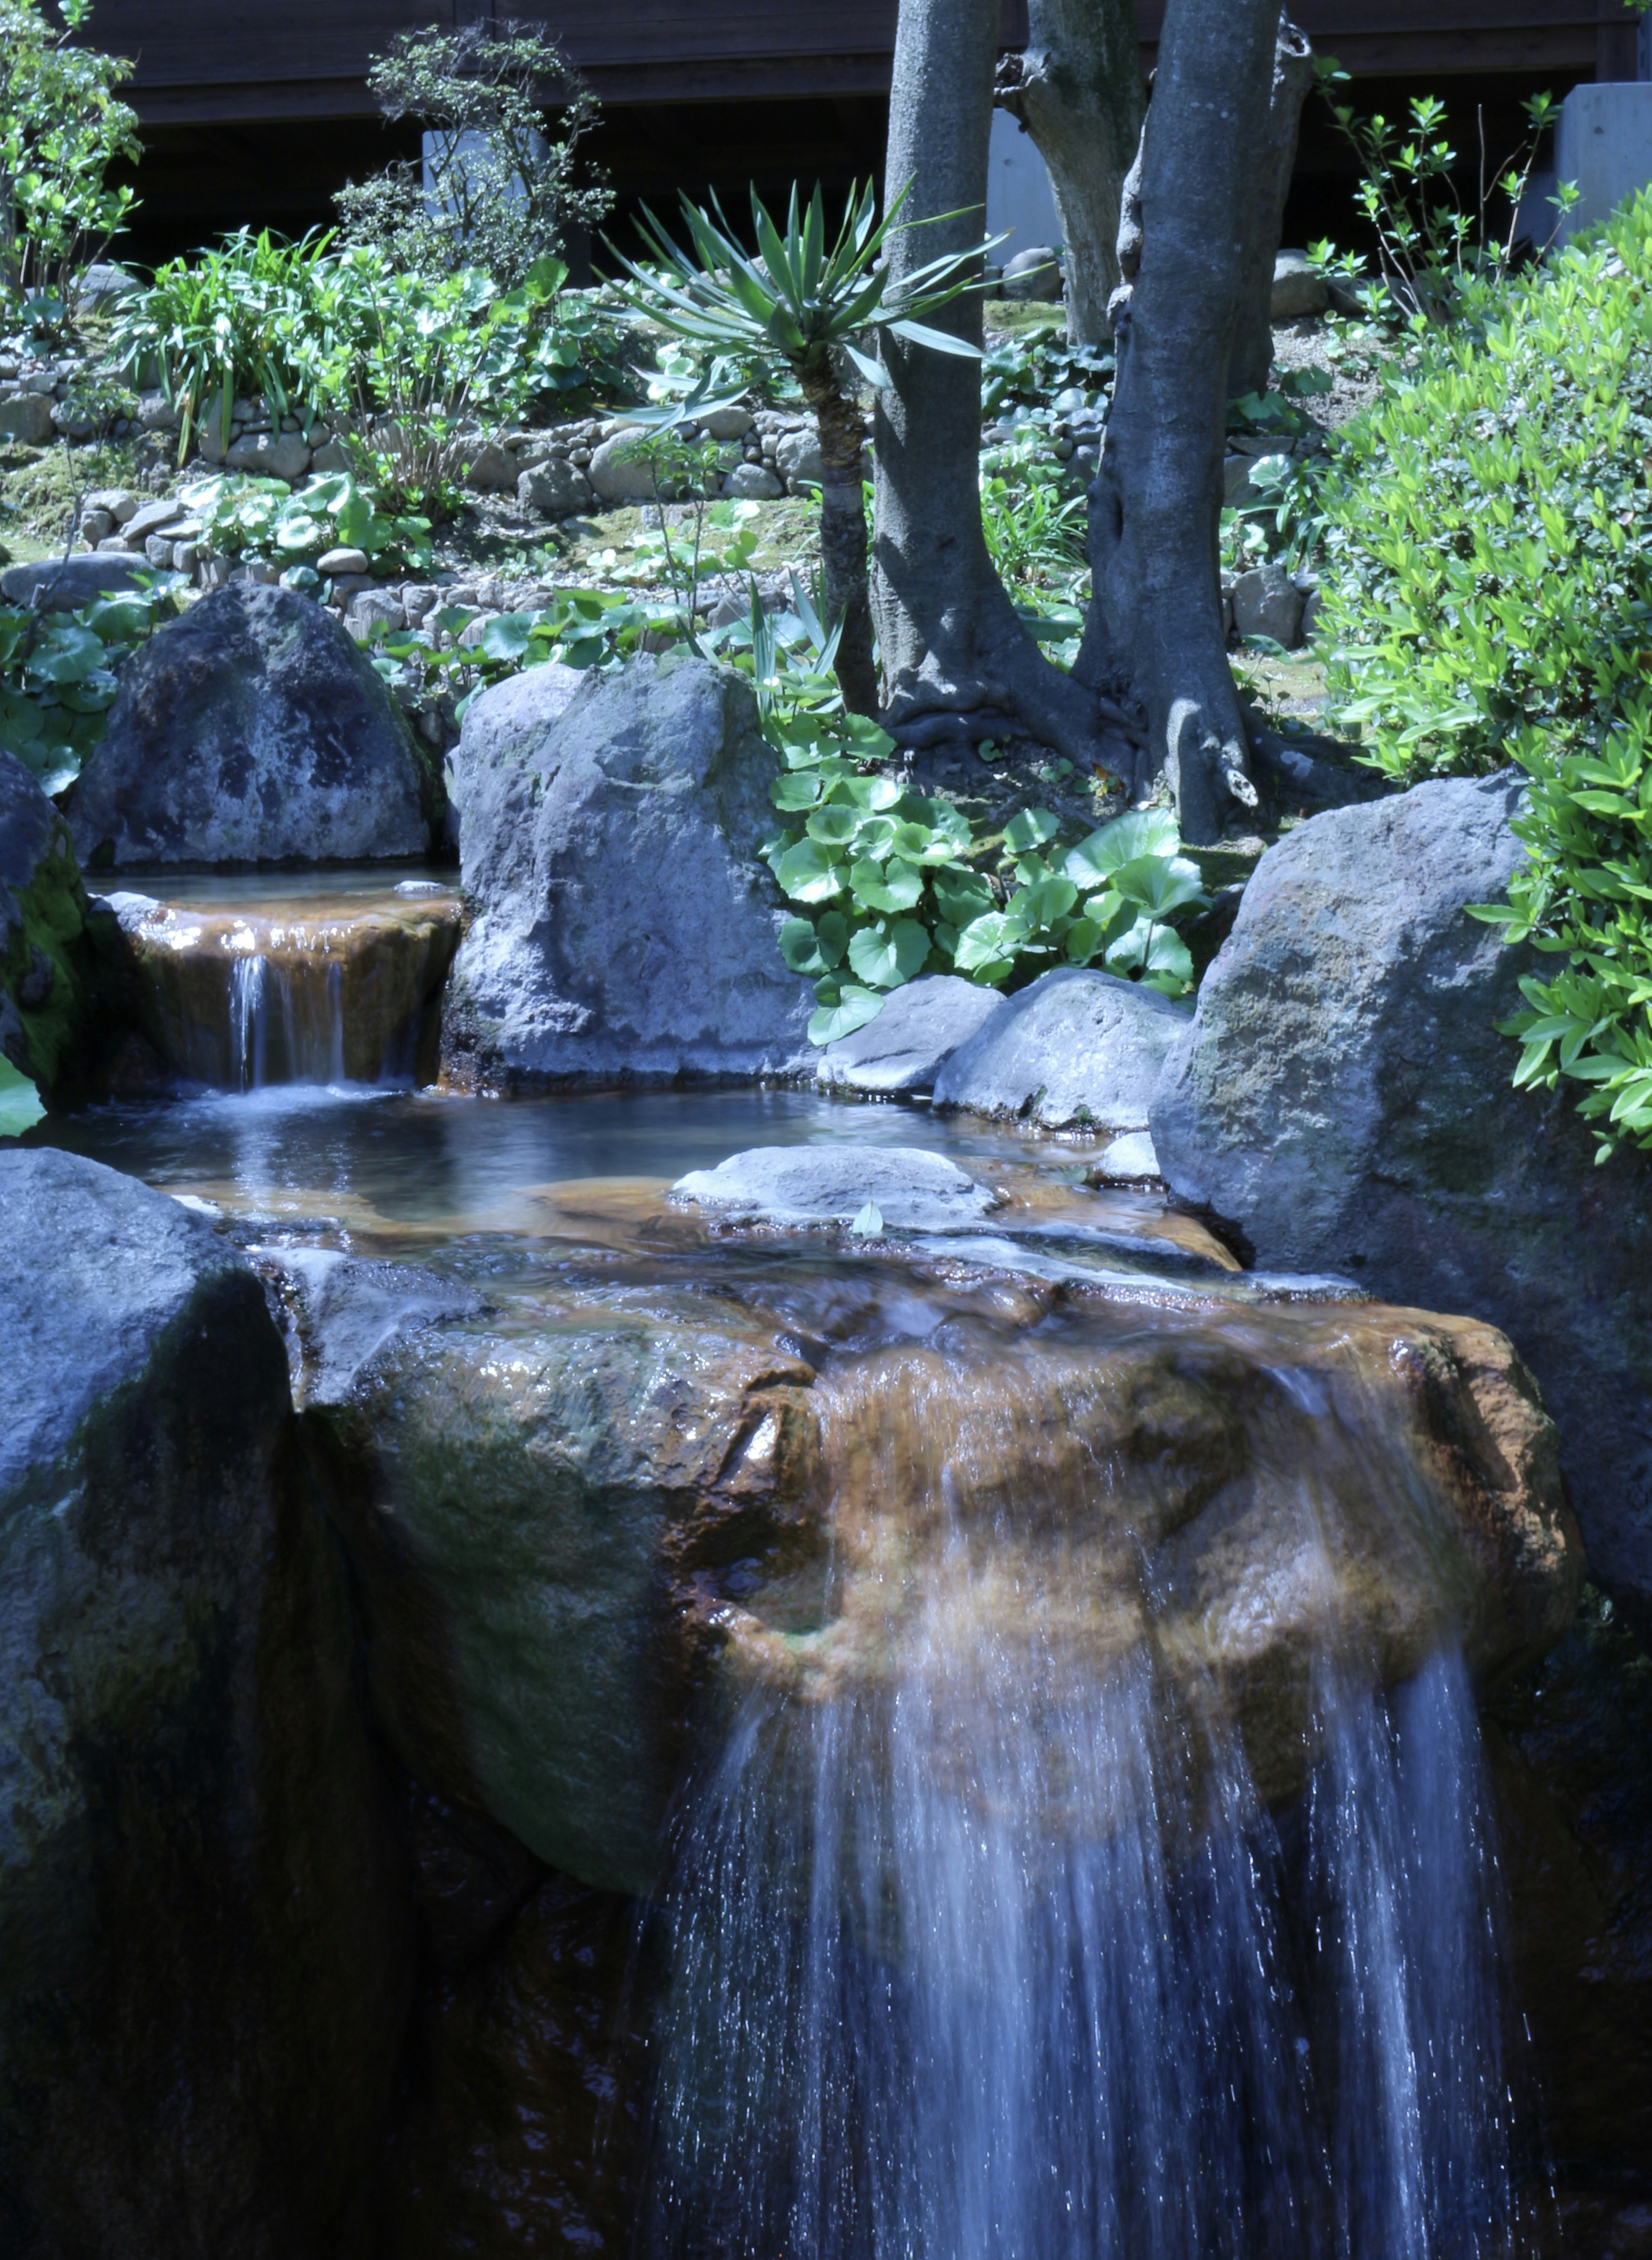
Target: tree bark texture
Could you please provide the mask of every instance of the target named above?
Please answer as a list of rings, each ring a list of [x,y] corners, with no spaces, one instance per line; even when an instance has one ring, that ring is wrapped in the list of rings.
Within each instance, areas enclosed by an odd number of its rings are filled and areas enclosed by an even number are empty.
[[[1076,350],[1095,347],[1112,333],[1108,306],[1120,280],[1117,253],[1122,182],[1137,151],[1147,101],[1134,0],[1029,0],[1029,44],[1022,54],[1005,56],[998,66],[998,98],[1031,135],[1048,168],[1066,248],[1066,293],[1069,344]]]
[[[978,477],[982,386],[979,362],[886,336],[884,357],[893,384],[878,400],[876,438],[875,604],[880,638],[887,726],[909,741],[1027,735],[1078,762],[1099,757],[1094,697],[1042,658],[992,567],[982,526]],[[885,182],[889,204],[911,185],[902,223],[946,217],[936,225],[897,227],[889,247],[893,282],[943,253],[963,251],[983,239],[1000,0],[900,0]],[[972,292],[931,320],[979,347],[983,327],[980,297]]]
[[[1273,347],[1271,313],[1274,267],[1281,240],[1285,205],[1296,160],[1303,105],[1313,79],[1312,51],[1308,38],[1282,9],[1277,28],[1272,87],[1265,141],[1260,154],[1251,209],[1253,232],[1246,259],[1240,314],[1228,383],[1230,397],[1266,391],[1272,363]]]
[[[814,418],[823,461],[821,540],[824,617],[828,627],[840,618],[842,624],[835,665],[836,676],[847,711],[876,719],[880,711],[879,683],[875,653],[868,567],[862,467],[865,429],[859,405],[846,397],[829,363],[819,369],[805,368],[800,378],[804,397]]]
[[[1218,547],[1229,369],[1272,82],[1278,0],[1169,0],[1136,176],[1126,182],[1121,264],[1127,277],[1114,304],[1118,375],[1100,468],[1091,490],[1091,546],[1095,595],[1076,673],[1095,689],[1127,689],[1147,712],[1147,741],[1134,782],[1140,791],[1162,776],[1174,789],[1183,834],[1193,842],[1214,840],[1240,806],[1254,806],[1246,727],[1226,653],[1220,611]]]

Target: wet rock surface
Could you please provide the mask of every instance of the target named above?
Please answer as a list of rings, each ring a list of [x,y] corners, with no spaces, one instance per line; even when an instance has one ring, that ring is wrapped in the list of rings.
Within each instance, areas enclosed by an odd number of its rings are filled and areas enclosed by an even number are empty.
[[[1012,997],[948,1058],[934,1081],[935,1105],[1029,1122],[1051,1129],[1081,1128],[1125,1133],[1146,1130],[1153,1093],[1166,1059],[1188,1025],[1185,1012],[1155,992],[1105,973],[1066,967],[1049,972]]]
[[[691,1173],[673,1187],[673,1199],[707,1210],[736,1224],[790,1226],[853,1225],[870,1204],[879,1212],[872,1229],[939,1233],[971,1227],[1001,1205],[991,1191],[946,1157],[916,1148],[758,1148],[732,1157],[713,1170]]]
[[[1517,981],[1533,961],[1466,914],[1467,905],[1498,901],[1524,851],[1510,829],[1520,787],[1510,777],[1427,784],[1386,802],[1314,818],[1263,857],[1153,1102],[1151,1130],[1162,1175],[1178,1197],[1226,1221],[1263,1267],[1339,1272],[1391,1300],[1475,1313],[1505,1332],[1531,1366],[1560,1430],[1565,1469],[1594,1576],[1652,1629],[1652,1162],[1628,1150],[1597,1169],[1592,1134],[1576,1117],[1572,1096],[1513,1090],[1517,1050],[1495,1025],[1523,1008]]]
[[[318,604],[280,588],[240,581],[217,591],[159,631],[124,671],[104,742],[84,768],[65,804],[78,849],[88,869],[124,869],[133,865],[302,863],[421,857],[440,843],[445,820],[445,792],[433,755],[417,740],[369,660]]]
[[[334,2241],[380,2135],[400,2047],[411,1947],[388,1810],[352,1694],[350,1613],[338,1559],[298,1474],[282,1351],[255,1277],[215,1234],[169,1198],[77,1156],[0,1152],[0,1257],[9,1320],[0,1383],[0,2244],[19,2255],[119,2251],[141,2260],[191,2247],[283,2259]]]
[[[307,1414],[328,1459],[330,1491],[363,1597],[374,1706],[409,1772],[458,1806],[483,1812],[544,1862],[593,1887],[646,1892],[658,1882],[662,1827],[697,1715],[760,1686],[808,1702],[885,1683],[919,1614],[955,1609],[961,1641],[989,1609],[1013,1642],[1022,1590],[1062,1595],[1062,1649],[1102,1676],[1149,1647],[1172,1700],[1220,1686],[1264,1797],[1294,1795],[1312,1759],[1319,1659],[1345,1653],[1391,1683],[1455,1641],[1482,1675],[1539,1652],[1565,1627],[1582,1571],[1549,1424],[1508,1344],[1473,1323],[1366,1305],[1226,1305],[1219,1268],[1169,1262],[1173,1287],[1119,1297],[1047,1278],[1014,1242],[942,1235],[870,1261],[822,1254],[799,1268],[818,1219],[794,1207],[795,1254],[762,1239],[697,1237],[691,1215],[664,1208],[643,1243],[599,1266],[561,1260],[533,1279],[489,1274],[489,1308],[390,1341]],[[992,1575],[961,1581],[948,1529],[991,1536]],[[350,1291],[341,1270],[333,1323],[342,1324]]]
[[[511,686],[511,700],[468,713],[454,768],[465,890],[477,913],[454,968],[446,1050],[453,1073],[512,1088],[778,1074],[814,1066],[805,1038],[811,993],[781,962],[776,937],[787,911],[756,850],[772,831],[772,756],[759,732],[754,697],[741,677],[698,662],[668,668],[644,658],[617,679],[593,682],[569,700],[559,669],[533,669]]]

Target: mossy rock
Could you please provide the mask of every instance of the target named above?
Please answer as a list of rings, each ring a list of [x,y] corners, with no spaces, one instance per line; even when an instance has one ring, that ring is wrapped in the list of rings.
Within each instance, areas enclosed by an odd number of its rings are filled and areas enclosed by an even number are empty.
[[[85,1072],[85,1046],[94,1015],[86,942],[87,900],[68,826],[32,776],[14,756],[0,748],[0,1052],[49,1096],[78,1084]]]

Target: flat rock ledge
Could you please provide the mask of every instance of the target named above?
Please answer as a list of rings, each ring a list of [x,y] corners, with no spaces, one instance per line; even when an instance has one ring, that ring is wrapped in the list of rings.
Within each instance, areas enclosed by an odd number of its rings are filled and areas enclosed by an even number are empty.
[[[867,1148],[847,1144],[837,1147],[763,1147],[737,1154],[712,1169],[690,1173],[671,1189],[674,1201],[719,1211],[726,1221],[741,1225],[818,1227],[850,1226],[871,1202],[887,1229],[933,1234],[971,1229],[999,1205],[998,1197],[942,1155],[912,1148]]]

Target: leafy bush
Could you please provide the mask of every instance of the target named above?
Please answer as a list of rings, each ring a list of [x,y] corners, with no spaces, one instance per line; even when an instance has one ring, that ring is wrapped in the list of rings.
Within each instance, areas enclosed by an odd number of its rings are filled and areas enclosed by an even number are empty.
[[[763,856],[798,912],[782,928],[781,951],[790,970],[813,980],[818,1009],[809,1024],[812,1041],[823,1046],[875,1019],[888,992],[927,972],[952,972],[991,987],[1021,983],[1057,963],[1096,964],[1176,998],[1194,979],[1192,957],[1174,925],[1178,914],[1207,906],[1198,867],[1181,856],[1175,818],[1169,811],[1138,812],[1112,820],[1062,854],[1057,819],[1046,810],[1020,809],[997,830],[974,823],[948,800],[914,794],[876,767],[895,751],[893,741],[864,719],[777,710],[771,703],[768,727],[787,766],[770,790],[777,810],[801,819],[767,843]]]
[[[1511,886],[1509,905],[1480,906],[1475,914],[1502,927],[1505,939],[1570,961],[1550,981],[1526,975],[1520,983],[1530,1010],[1504,1026],[1523,1046],[1514,1083],[1554,1088],[1563,1077],[1589,1086],[1578,1111],[1598,1126],[1598,1159],[1604,1163],[1622,1137],[1652,1149],[1652,695],[1636,686],[1593,752],[1554,755],[1529,732],[1517,750],[1532,779],[1526,812],[1514,828],[1527,845],[1529,859]]]
[[[1349,432],[1329,498],[1329,568],[1324,629],[1338,718],[1364,731],[1369,761],[1402,784],[1434,774],[1484,774],[1516,762],[1532,781],[1519,829],[1530,854],[1506,904],[1481,909],[1507,938],[1567,961],[1552,979],[1522,978],[1528,1010],[1506,1025],[1522,1044],[1518,1084],[1586,1085],[1580,1111],[1598,1126],[1602,1160],[1625,1138],[1652,1148],[1652,554],[1644,540],[1652,481],[1652,197],[1643,194],[1594,240],[1477,307],[1480,333],[1443,340]]]
[[[1377,241],[1379,279],[1362,292],[1369,315],[1422,325],[1452,320],[1467,308],[1474,282],[1505,281],[1514,265],[1520,217],[1541,142],[1558,115],[1553,94],[1541,92],[1524,102],[1528,128],[1520,142],[1500,164],[1489,163],[1482,114],[1476,194],[1466,200],[1455,182],[1460,156],[1447,134],[1446,104],[1434,95],[1412,97],[1410,130],[1401,129],[1379,113],[1364,119],[1331,97],[1330,89],[1348,78],[1332,58],[1315,64],[1321,89],[1328,97],[1336,126],[1359,158],[1362,174],[1355,202]],[[1335,257],[1328,243],[1312,247],[1315,261],[1352,282],[1365,266],[1362,257]],[[1563,183],[1551,202],[1562,216],[1577,202],[1576,186]]]
[[[432,560],[429,520],[415,516],[391,517],[379,512],[368,493],[347,473],[313,476],[300,489],[291,490],[282,481],[231,475],[199,480],[182,489],[183,504],[203,522],[204,545],[220,555],[256,557],[288,567],[314,559],[337,546],[360,548],[376,565],[427,570]]]
[[[329,273],[328,238],[313,231],[295,245],[265,230],[255,236],[245,227],[225,240],[221,248],[173,261],[157,269],[150,286],[126,297],[118,314],[111,348],[119,367],[134,373],[153,364],[168,400],[181,416],[179,461],[184,461],[197,433],[208,426],[226,438],[235,398],[261,396],[282,415],[301,397],[306,370],[316,358],[314,340],[323,326],[323,284]]]
[[[91,13],[91,0],[60,0],[61,27],[52,22],[42,0],[0,0],[0,298],[51,300],[59,316],[71,306],[76,270],[102,254],[124,225],[135,200],[130,187],[108,188],[104,175],[115,158],[137,159],[136,113],[115,98],[114,89],[131,75],[131,62],[95,50],[79,40]]]
[[[104,598],[72,613],[0,606],[0,741],[34,774],[47,794],[61,792],[72,782],[104,735],[105,716],[116,696],[118,669],[125,660],[175,608],[171,596],[180,576],[155,574],[145,592]]]
[[[1492,296],[1480,287],[1481,333],[1446,334],[1431,342],[1412,375],[1391,379],[1374,407],[1345,430],[1328,493],[1322,628],[1332,718],[1362,735],[1370,762],[1402,784],[1434,774],[1487,774],[1520,757],[1527,733],[1536,733],[1555,758],[1589,748],[1616,715],[1652,639],[1652,553],[1644,541],[1652,486],[1652,199],[1645,196],[1612,223],[1607,238]]]
[[[204,426],[223,437],[235,398],[261,396],[280,414],[299,404],[347,422],[360,470],[382,489],[390,514],[449,511],[458,498],[454,482],[474,445],[461,428],[477,410],[512,418],[595,387],[624,384],[619,318],[592,294],[566,291],[567,268],[554,259],[540,262],[514,290],[501,295],[490,275],[470,267],[428,280],[370,247],[340,249],[314,232],[296,244],[243,229],[221,247],[159,268],[150,287],[128,297],[118,318],[114,349],[121,365],[133,371],[153,362],[169,402],[181,411],[180,461]]]
[[[433,26],[400,34],[374,63],[368,82],[387,120],[413,119],[426,130],[426,167],[401,163],[343,191],[336,202],[347,240],[378,252],[404,272],[437,278],[461,266],[483,268],[511,286],[565,245],[570,232],[596,226],[611,209],[611,197],[595,179],[580,183],[579,147],[597,123],[597,105],[553,40],[540,29],[507,23],[496,31],[479,24],[449,33]],[[556,139],[548,131],[547,101],[559,96]]]

